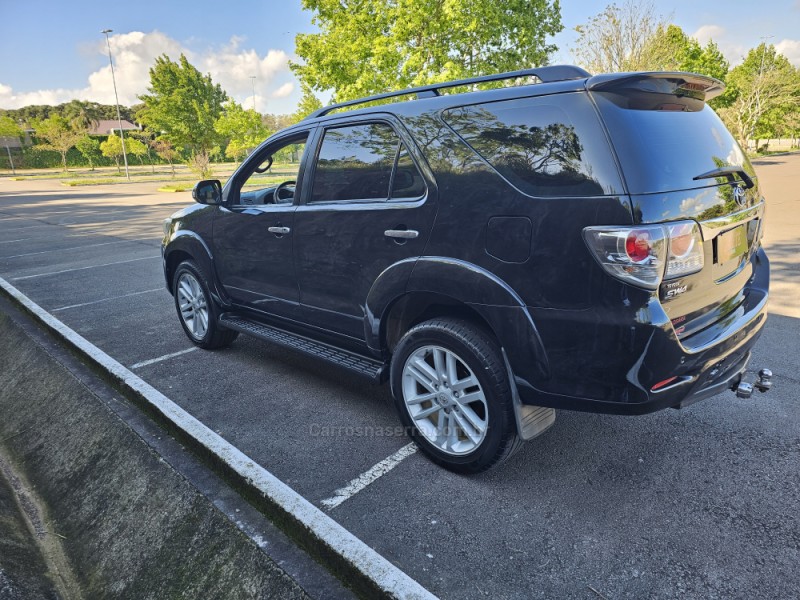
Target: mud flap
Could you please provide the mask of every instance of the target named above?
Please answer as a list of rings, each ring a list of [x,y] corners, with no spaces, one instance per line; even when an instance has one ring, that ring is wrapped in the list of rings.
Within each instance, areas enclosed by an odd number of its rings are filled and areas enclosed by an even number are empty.
[[[512,371],[504,347],[502,353],[507,372],[507,375],[512,395],[517,429],[518,434],[521,439],[526,441],[534,438],[542,434],[554,424],[556,415],[555,409],[547,407],[532,406],[523,404],[520,399],[514,375]]]

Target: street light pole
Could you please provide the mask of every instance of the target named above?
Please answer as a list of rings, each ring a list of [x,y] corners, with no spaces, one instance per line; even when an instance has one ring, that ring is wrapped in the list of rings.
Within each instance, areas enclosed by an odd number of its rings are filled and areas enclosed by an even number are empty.
[[[253,98],[253,109],[255,113],[256,111],[256,107],[255,86],[255,81],[256,77],[254,76],[250,76],[252,82]]]
[[[112,80],[114,89],[119,128],[119,133],[121,141],[126,177],[129,182],[130,180],[125,143],[123,132],[121,117],[113,64],[109,39],[109,35],[113,30],[109,29],[105,29],[100,32],[105,34],[107,43],[108,53],[112,76]]]

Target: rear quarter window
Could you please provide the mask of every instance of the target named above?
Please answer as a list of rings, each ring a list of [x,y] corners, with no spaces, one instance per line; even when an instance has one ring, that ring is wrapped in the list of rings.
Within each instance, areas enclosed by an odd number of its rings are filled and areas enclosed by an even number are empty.
[[[623,192],[618,171],[595,109],[584,92],[494,102],[456,108],[445,111],[444,120],[457,134],[511,184],[525,194],[537,197],[567,197],[617,195]]]

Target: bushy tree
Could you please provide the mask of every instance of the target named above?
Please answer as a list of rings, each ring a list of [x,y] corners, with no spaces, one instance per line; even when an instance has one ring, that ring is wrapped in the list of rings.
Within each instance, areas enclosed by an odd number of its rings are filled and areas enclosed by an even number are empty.
[[[34,123],[35,134],[37,138],[46,140],[37,147],[41,149],[57,151],[61,154],[63,169],[67,172],[66,154],[85,135],[85,131],[76,129],[63,117],[53,113],[49,118]]]
[[[214,126],[222,114],[222,107],[228,97],[219,85],[214,83],[209,75],[202,75],[182,54],[178,62],[174,62],[164,55],[156,59],[156,63],[150,70],[150,86],[147,94],[139,96],[144,105],[136,116],[153,131],[162,132],[161,136],[174,145],[183,147],[191,152],[192,156],[204,155],[200,162],[207,162],[213,150],[219,143],[219,135]]]
[[[302,95],[296,112],[291,115],[292,122],[295,123],[300,121],[313,112],[323,107],[322,103],[313,92],[307,84],[301,84],[302,91]]]
[[[120,165],[120,158],[123,154],[122,143],[118,135],[110,135],[107,140],[106,140],[100,144],[100,149],[103,156],[110,158],[114,160],[118,170],[118,172],[121,172]]]
[[[6,116],[2,116],[0,119],[0,138],[6,138],[6,140],[17,138],[18,139],[22,136],[22,131],[13,118]],[[13,174],[15,174],[15,168],[8,143],[5,147]]]
[[[225,104],[223,113],[215,124],[215,129],[220,136],[228,140],[225,155],[238,161],[265,139],[269,133],[262,121],[261,115],[252,109],[246,110],[232,100]]]
[[[89,164],[90,170],[94,170],[94,161],[101,157],[102,155],[100,148],[100,142],[96,139],[88,135],[84,135],[76,142],[75,146],[82,156],[86,159]]]
[[[174,161],[181,157],[178,149],[176,149],[170,141],[163,138],[157,138],[153,141],[152,145],[157,155],[164,160],[167,161],[171,168],[173,177],[175,177],[175,172]]]
[[[310,90],[334,90],[334,101],[342,101],[388,90],[470,76],[487,74],[545,64],[556,47],[545,40],[562,29],[559,0],[395,0],[303,0],[302,7],[313,12],[313,20],[320,32],[296,35],[296,52],[303,62],[291,64],[291,68]]]
[[[585,24],[580,25],[575,28],[579,35],[571,51],[577,63],[593,73],[601,73],[648,70],[647,66],[652,60],[653,49],[649,47],[653,39],[661,31],[666,31],[669,22],[665,17],[657,13],[652,2],[638,2],[628,0],[621,6],[612,3],[600,13],[594,16]]]
[[[720,110],[720,115],[741,144],[746,145],[748,139],[757,139],[776,135],[781,122],[791,120],[791,116],[800,110],[800,72],[782,55],[777,53],[774,46],[762,44],[750,50],[742,64],[733,68],[728,77],[728,82],[735,97],[728,107]]]
[[[143,163],[143,158],[146,154],[148,164],[150,164],[153,173],[155,173],[155,164],[152,156],[152,152],[154,149],[154,141],[153,134],[149,131],[145,129],[140,130],[133,130],[128,132],[127,137],[128,139],[133,138],[143,144],[144,153],[140,158],[140,163]]]
[[[147,145],[137,138],[128,136],[125,140],[125,147],[128,154],[137,157],[137,158],[142,166],[144,163],[144,158],[148,153],[148,149]]]

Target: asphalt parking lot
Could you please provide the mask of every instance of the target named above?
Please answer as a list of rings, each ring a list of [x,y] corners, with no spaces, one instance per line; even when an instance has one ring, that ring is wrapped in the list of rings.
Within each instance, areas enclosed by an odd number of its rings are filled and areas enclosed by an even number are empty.
[[[772,312],[750,368],[770,367],[775,374],[773,391],[746,401],[727,393],[681,411],[668,410],[641,418],[559,412],[553,429],[527,445],[504,466],[482,476],[464,477],[446,472],[409,450],[385,387],[374,387],[326,365],[242,335],[230,348],[212,353],[194,349],[182,331],[163,280],[159,248],[162,218],[190,202],[189,194],[156,194],[154,184],[124,184],[68,189],[55,182],[0,180],[0,275],[69,326],[128,367],[254,459],[441,598],[796,598],[800,592],[800,374],[800,184],[800,154],[759,161],[756,167],[769,202],[766,243],[773,264]],[[348,485],[366,472],[369,486]]]

